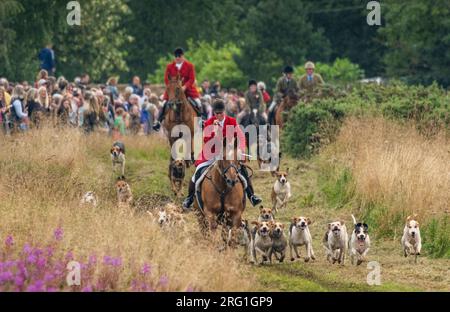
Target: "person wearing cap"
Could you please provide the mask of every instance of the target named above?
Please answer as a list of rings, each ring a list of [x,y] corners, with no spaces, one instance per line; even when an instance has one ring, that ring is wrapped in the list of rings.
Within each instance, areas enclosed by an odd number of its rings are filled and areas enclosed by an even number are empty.
[[[258,91],[259,89],[263,95],[263,99],[265,104],[269,103],[271,99],[271,98],[270,94],[266,91],[266,84],[264,82],[260,81],[257,86],[258,87]]]
[[[227,138],[227,126],[233,126],[234,136],[238,138],[239,147],[238,150],[245,151],[246,144],[245,143],[245,136],[241,129],[238,125],[236,119],[225,114],[225,104],[223,100],[219,99],[214,102],[213,107],[214,115],[205,122],[203,136],[203,141],[206,147],[206,143],[214,139],[218,131],[222,131],[222,137]],[[196,170],[190,181],[189,188],[189,193],[183,204],[184,209],[188,210],[194,201],[195,191],[195,183],[196,181],[203,171],[202,169],[206,168],[216,161],[214,158],[208,158],[203,149],[195,162]],[[246,179],[247,183],[246,193],[252,205],[255,206],[261,203],[262,201],[259,197],[254,194],[254,190],[245,165],[241,165],[239,171],[244,177]],[[213,127],[213,131],[207,131],[211,134],[205,135],[209,126]],[[214,146],[210,152],[214,155]]]
[[[299,89],[297,83],[293,77],[294,70],[292,66],[286,66],[284,69],[283,76],[278,79],[275,90],[274,94],[273,101],[269,108],[269,113],[268,120],[269,124],[273,124],[275,115],[276,108],[285,96],[290,92],[298,93]]]
[[[264,113],[265,111],[265,105],[263,95],[261,91],[257,88],[257,84],[256,80],[250,80],[248,84],[249,89],[248,90],[245,94],[245,99],[248,110],[249,108],[252,112],[256,108],[260,114]]]
[[[197,89],[195,84],[196,78],[194,65],[185,59],[184,52],[182,48],[177,48],[174,52],[175,60],[167,65],[165,73],[165,82],[166,88],[169,84],[169,77],[175,77],[179,74],[182,80],[183,90],[185,93],[187,98],[192,100],[196,104],[198,110],[201,111],[201,107],[200,95]],[[166,90],[163,99],[164,99],[163,108],[159,114],[158,120],[153,127],[154,131],[159,131],[161,124],[164,119],[168,106],[168,95]]]
[[[323,79],[320,74],[318,74],[314,73],[315,67],[314,63],[310,61],[308,61],[305,65],[306,74],[303,75],[300,79],[298,84],[301,93],[306,95],[308,100],[309,99],[310,99],[324,83]]]

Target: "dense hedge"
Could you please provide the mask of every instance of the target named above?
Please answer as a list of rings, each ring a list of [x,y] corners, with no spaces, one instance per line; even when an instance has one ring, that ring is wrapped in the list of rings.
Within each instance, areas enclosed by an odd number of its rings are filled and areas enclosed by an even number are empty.
[[[297,157],[309,157],[317,151],[322,144],[330,142],[338,131],[340,122],[347,115],[381,114],[387,118],[393,118],[400,121],[414,121],[419,131],[426,135],[432,135],[443,129],[450,130],[450,98],[447,91],[435,84],[427,87],[421,86],[410,86],[394,81],[387,85],[359,84],[345,90],[325,85],[321,98],[316,99],[310,104],[306,105],[301,102],[289,113],[288,123],[282,134],[282,140],[283,148],[289,155]]]

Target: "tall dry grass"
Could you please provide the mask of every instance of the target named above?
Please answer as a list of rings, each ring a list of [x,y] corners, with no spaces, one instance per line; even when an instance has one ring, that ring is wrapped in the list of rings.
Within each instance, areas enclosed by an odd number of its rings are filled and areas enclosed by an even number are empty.
[[[416,212],[424,219],[450,212],[450,143],[448,137],[442,134],[429,139],[420,135],[412,125],[402,125],[380,118],[349,118],[345,122],[335,143],[328,148],[325,153],[327,158],[336,160],[349,169],[354,180],[354,189],[363,202],[380,204],[389,209],[391,213],[400,212],[405,215]]]
[[[72,250],[76,260],[85,260],[93,254],[101,260],[104,256],[121,257],[120,276],[111,290],[120,291],[130,290],[132,281],[139,273],[140,268],[144,263],[151,264],[155,285],[159,285],[158,279],[164,276],[169,281],[155,290],[184,291],[188,288],[205,291],[244,291],[250,289],[252,281],[246,269],[242,267],[235,252],[218,252],[216,247],[203,240],[193,219],[189,219],[190,223],[186,229],[163,230],[152,224],[146,214],[134,212],[122,214],[117,207],[109,154],[111,139],[102,134],[97,134],[87,137],[74,129],[59,130],[44,129],[13,137],[0,137],[0,240],[4,240],[7,235],[12,235],[17,254],[25,243],[40,246],[53,243],[55,228],[62,227],[64,234],[57,251],[62,255]],[[162,139],[137,137],[125,139],[128,151],[139,149],[148,156],[147,167],[166,172],[166,168],[155,164],[150,160],[156,149],[165,148],[166,144]],[[95,191],[100,199],[97,208],[79,206],[81,195],[90,190]],[[98,270],[92,273],[99,276],[102,272]]]

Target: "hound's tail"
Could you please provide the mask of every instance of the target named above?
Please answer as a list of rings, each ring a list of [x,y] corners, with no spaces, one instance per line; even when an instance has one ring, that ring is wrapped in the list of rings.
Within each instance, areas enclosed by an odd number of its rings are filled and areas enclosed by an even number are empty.
[[[357,223],[355,218],[353,214],[351,215],[353,220],[354,225],[358,224]]]

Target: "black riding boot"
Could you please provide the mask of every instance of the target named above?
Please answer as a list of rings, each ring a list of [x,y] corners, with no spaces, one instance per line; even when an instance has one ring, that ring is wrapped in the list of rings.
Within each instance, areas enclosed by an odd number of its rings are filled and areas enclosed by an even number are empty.
[[[246,166],[242,165],[240,171],[241,174],[243,175],[247,182],[247,186],[246,191],[245,189],[248,198],[253,206],[255,206],[261,203],[262,201],[262,199],[255,195],[251,181],[248,175],[248,172]]]
[[[164,119],[166,111],[168,106],[168,102],[166,101],[163,106],[162,110],[159,113],[158,119],[153,128],[155,131],[159,131],[161,126],[161,124]]]
[[[189,187],[188,191],[189,193],[185,200],[184,200],[182,205],[185,210],[189,210],[194,201],[195,195],[195,183],[190,180]]]

